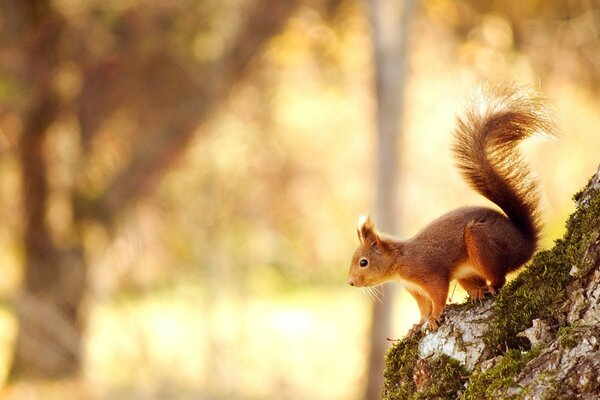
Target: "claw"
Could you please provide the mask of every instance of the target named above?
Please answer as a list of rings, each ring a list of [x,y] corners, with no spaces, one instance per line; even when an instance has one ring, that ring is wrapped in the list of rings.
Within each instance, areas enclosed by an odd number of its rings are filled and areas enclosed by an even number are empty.
[[[483,300],[485,296],[487,289],[486,287],[478,287],[478,288],[471,290],[468,292],[469,296],[469,300],[472,302]]]
[[[468,292],[469,296],[469,300],[473,302],[482,300],[489,295],[494,296],[497,294],[497,290],[492,286],[491,285],[487,285],[485,286],[479,287]]]
[[[439,318],[435,318],[431,317],[428,320],[428,326],[431,332],[432,331],[436,331],[439,327],[441,323],[440,319]]]

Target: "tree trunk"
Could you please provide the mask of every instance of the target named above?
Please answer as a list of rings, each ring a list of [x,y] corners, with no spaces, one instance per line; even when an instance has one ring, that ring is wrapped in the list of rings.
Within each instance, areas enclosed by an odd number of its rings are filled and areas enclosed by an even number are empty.
[[[26,226],[25,241],[26,267],[24,284],[16,305],[19,327],[11,373],[11,379],[22,377],[35,378],[58,378],[78,373],[82,362],[82,324],[80,318],[80,311],[85,285],[86,267],[81,249],[60,250],[52,245],[47,229],[37,220],[33,220]]]
[[[373,37],[377,108],[377,181],[377,194],[375,202],[375,217],[382,230],[388,232],[396,232],[399,224],[397,220],[399,205],[397,196],[398,188],[398,170],[399,166],[398,145],[399,138],[398,131],[403,119],[403,103],[407,73],[407,42],[409,21],[413,13],[415,0],[396,1],[382,0],[368,0],[368,5]],[[393,296],[395,287],[388,284],[384,288],[386,297],[384,302],[373,301],[367,384],[365,400],[379,399],[383,383],[382,371],[383,367],[383,357],[389,346],[386,339],[391,334],[391,320]]]
[[[56,246],[46,222],[49,188],[47,177],[47,164],[44,147],[48,129],[55,120],[60,108],[60,101],[54,92],[53,84],[59,61],[57,51],[63,30],[63,21],[53,10],[49,1],[28,0],[21,3],[18,12],[23,23],[20,29],[21,44],[26,55],[22,76],[23,87],[30,100],[22,114],[23,126],[19,146],[22,175],[22,195],[24,207],[24,280],[21,294],[17,300],[16,309],[19,327],[13,363],[10,375],[14,377],[26,375],[32,377],[56,377],[70,374],[79,368],[81,357],[81,335],[78,322],[78,308],[82,298],[85,276],[82,252],[62,249]]]
[[[20,148],[23,196],[25,210],[24,238],[25,272],[22,290],[16,305],[19,327],[11,373],[12,379],[21,376],[50,378],[66,376],[76,372],[81,364],[81,330],[78,321],[78,312],[85,284],[85,268],[82,250],[68,250],[57,247],[53,242],[46,220],[48,193],[47,171],[44,147],[46,133],[52,117],[55,101],[49,91],[42,91],[38,106],[32,109],[30,118],[22,133]]]

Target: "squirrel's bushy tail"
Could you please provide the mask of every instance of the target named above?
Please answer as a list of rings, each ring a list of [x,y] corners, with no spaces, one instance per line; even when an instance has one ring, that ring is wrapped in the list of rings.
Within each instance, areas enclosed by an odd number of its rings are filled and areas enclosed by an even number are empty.
[[[459,117],[455,134],[453,149],[460,171],[470,185],[481,194],[499,206],[513,223],[529,238],[537,242],[541,227],[538,216],[539,198],[536,181],[532,177],[516,146],[522,140],[539,132],[554,136],[556,130],[551,109],[545,100],[533,90],[508,83],[501,84],[484,84],[475,92],[463,117]]]

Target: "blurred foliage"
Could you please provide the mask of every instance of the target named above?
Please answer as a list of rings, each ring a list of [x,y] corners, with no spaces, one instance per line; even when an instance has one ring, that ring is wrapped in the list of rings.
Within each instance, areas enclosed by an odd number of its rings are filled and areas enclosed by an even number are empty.
[[[350,255],[356,243],[354,226],[357,215],[368,210],[373,199],[374,136],[370,31],[361,2],[305,1],[297,7],[282,32],[267,42],[241,79],[209,108],[207,101],[231,74],[231,63],[217,62],[228,50],[246,12],[260,6],[249,0],[164,2],[55,0],[52,4],[77,39],[60,46],[58,67],[52,79],[62,110],[45,141],[50,191],[47,217],[55,243],[68,243],[81,234],[90,266],[85,378],[86,386],[30,386],[26,382],[6,389],[9,398],[48,398],[53,390],[80,390],[82,398],[358,398],[362,384],[368,297],[343,287]],[[594,130],[600,124],[598,88],[600,58],[598,34],[600,11],[595,2],[530,1],[526,2],[423,0],[411,32],[407,108],[401,153],[402,236],[409,236],[439,214],[459,205],[485,202],[467,188],[453,167],[448,142],[462,100],[481,79],[514,79],[540,88],[554,103],[563,135],[554,143],[528,143],[524,150],[539,178],[545,207],[546,245],[562,235],[564,218],[573,210],[570,198],[597,166],[600,137]],[[0,234],[1,296],[8,301],[17,291],[21,280],[23,256],[20,166],[17,151],[23,124],[18,114],[32,98],[22,68],[24,61],[14,39],[19,22],[1,11],[0,61]],[[203,115],[176,161],[168,159],[169,172],[127,206],[117,202],[108,206],[120,210],[110,228],[96,214],[74,230],[72,224],[76,208],[142,184],[152,173],[142,167],[121,186],[111,186],[126,169],[140,160],[132,157],[140,147],[162,149],[161,137]],[[7,310],[0,317],[4,363],[15,336],[14,319]],[[415,321],[414,304],[403,300],[397,323],[399,336]],[[70,203],[72,192],[79,193],[84,205]],[[2,7],[8,11],[12,2],[2,1]]]

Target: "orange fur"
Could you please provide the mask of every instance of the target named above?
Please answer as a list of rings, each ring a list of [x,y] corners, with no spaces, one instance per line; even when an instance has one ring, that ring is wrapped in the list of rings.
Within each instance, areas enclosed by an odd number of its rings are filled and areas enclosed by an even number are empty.
[[[543,99],[531,90],[510,84],[482,85],[475,94],[464,116],[458,119],[453,150],[457,159],[459,169],[471,187],[499,206],[504,213],[486,207],[465,207],[450,212],[433,221],[410,240],[401,241],[379,233],[370,217],[361,217],[357,228],[360,244],[352,260],[348,281],[351,286],[375,286],[394,279],[405,286],[417,301],[422,318],[412,331],[427,321],[430,329],[436,329],[447,300],[449,282],[455,278],[473,300],[481,299],[487,293],[493,294],[504,285],[506,274],[518,268],[531,258],[537,246],[541,225],[539,219],[539,198],[536,185],[516,148],[517,143],[539,131],[553,136],[555,130],[550,110]]]

